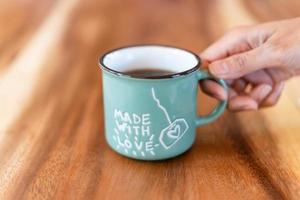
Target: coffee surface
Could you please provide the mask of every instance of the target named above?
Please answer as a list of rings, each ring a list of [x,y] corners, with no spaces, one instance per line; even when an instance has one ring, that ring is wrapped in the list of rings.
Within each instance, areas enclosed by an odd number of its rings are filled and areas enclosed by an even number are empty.
[[[142,68],[143,69],[129,70],[124,72],[124,74],[131,76],[138,77],[155,77],[168,75],[175,74],[176,72],[165,70],[160,69],[156,69]]]

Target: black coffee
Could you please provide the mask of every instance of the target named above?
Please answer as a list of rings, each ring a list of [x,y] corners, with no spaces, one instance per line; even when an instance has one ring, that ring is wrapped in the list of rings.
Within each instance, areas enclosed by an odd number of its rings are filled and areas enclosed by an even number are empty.
[[[167,70],[155,69],[149,69],[146,68],[142,69],[130,70],[123,73],[131,76],[144,78],[155,77],[163,76],[168,75],[175,74],[176,72],[171,71]]]

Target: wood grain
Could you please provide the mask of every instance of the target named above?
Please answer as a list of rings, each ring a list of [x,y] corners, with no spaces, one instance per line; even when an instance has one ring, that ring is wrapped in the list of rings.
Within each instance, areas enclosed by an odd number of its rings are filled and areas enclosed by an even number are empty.
[[[300,78],[289,81],[278,105],[258,112],[249,112],[236,114],[227,112],[216,122],[198,129],[198,135],[194,147],[183,155],[174,159],[160,162],[144,162],[131,160],[118,155],[109,148],[104,140],[101,74],[97,64],[98,57],[106,50],[124,45],[143,43],[159,43],[175,45],[199,52],[233,26],[244,24],[252,24],[272,20],[298,16],[300,12],[300,4],[298,0],[283,1],[257,0],[250,1],[242,0],[200,0],[152,0],[100,0],[94,1],[72,0],[41,1],[31,0],[0,1],[0,96],[0,199],[204,199],[300,199]],[[199,98],[199,112],[204,113],[209,111],[216,102],[200,93]]]

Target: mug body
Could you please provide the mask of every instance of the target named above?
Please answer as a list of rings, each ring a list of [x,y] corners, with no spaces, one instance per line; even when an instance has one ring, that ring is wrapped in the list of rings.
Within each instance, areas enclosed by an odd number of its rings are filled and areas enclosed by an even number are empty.
[[[117,152],[125,156],[137,159],[146,160],[154,160],[167,159],[183,153],[191,147],[195,139],[196,99],[198,83],[197,75],[199,71],[200,60],[196,55],[188,51],[172,47],[151,45],[145,46],[136,46],[128,47],[112,51],[103,56],[100,62],[103,70],[103,91],[105,123],[105,137],[110,147]],[[127,70],[143,68],[149,68],[173,71],[174,73],[167,75],[152,77],[136,77],[125,74]]]

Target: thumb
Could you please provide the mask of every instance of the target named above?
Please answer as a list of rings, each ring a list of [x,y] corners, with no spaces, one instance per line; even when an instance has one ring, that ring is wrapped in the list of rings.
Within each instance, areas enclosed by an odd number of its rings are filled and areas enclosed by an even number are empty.
[[[271,61],[273,60],[269,57],[269,53],[266,53],[262,47],[258,47],[249,51],[231,56],[224,59],[213,62],[208,66],[209,68],[210,73],[219,78],[228,79],[233,79],[238,78],[244,75],[255,71],[263,68],[267,68],[273,66]]]

